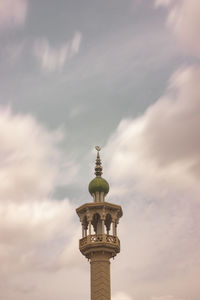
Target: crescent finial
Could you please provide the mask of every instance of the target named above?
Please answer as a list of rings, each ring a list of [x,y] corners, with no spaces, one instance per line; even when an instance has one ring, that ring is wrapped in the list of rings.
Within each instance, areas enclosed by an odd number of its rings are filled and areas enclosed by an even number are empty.
[[[95,148],[97,151],[97,155],[95,169],[95,175],[97,176],[101,176],[102,174],[102,168],[101,161],[100,157],[99,152],[101,149],[101,147],[99,146],[95,146]]]
[[[95,146],[95,148],[98,152],[102,149],[101,148],[100,146]]]

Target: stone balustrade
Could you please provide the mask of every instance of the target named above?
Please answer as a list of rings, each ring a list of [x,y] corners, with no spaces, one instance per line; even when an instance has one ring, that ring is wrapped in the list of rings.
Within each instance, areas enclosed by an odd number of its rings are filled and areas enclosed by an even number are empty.
[[[79,242],[80,250],[84,250],[82,249],[89,246],[103,245],[116,247],[120,249],[120,241],[117,236],[110,235],[104,234],[95,234],[93,235],[89,235],[79,240]]]

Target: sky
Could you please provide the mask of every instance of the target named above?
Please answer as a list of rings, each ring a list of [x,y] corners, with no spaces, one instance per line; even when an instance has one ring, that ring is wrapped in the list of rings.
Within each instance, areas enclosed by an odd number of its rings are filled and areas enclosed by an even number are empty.
[[[100,144],[104,176],[111,186],[106,200],[122,206],[124,214],[118,226],[118,234],[121,241],[121,252],[111,263],[112,300],[200,300],[200,220],[199,184],[200,174],[200,39],[200,0],[104,0],[100,1],[60,0],[0,0],[0,207],[0,299],[5,300],[39,300],[90,299],[89,264],[79,251],[77,242],[81,236],[81,225],[75,210],[81,204],[92,201],[87,185],[94,176],[95,146]]]

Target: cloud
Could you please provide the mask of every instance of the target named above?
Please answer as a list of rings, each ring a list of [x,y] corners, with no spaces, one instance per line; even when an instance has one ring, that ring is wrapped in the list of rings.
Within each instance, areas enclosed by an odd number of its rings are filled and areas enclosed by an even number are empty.
[[[112,295],[112,300],[132,300],[132,298],[127,294],[123,292],[120,292],[116,293],[113,297]]]
[[[200,191],[198,182],[200,173],[200,136],[199,132],[200,122],[199,116],[200,112],[200,91],[198,83],[200,79],[200,67],[188,67],[179,70],[172,76],[167,93],[147,110],[144,115],[134,120],[122,120],[116,132],[110,139],[107,146],[107,151],[113,155],[110,158],[110,177],[114,179],[117,183],[123,182],[123,186],[130,188],[130,183],[133,182],[142,189],[148,193],[156,194],[159,197],[170,191],[175,191],[178,189],[185,193],[190,190],[194,197],[200,196]],[[120,166],[120,172],[116,172],[116,166]],[[131,186],[134,190],[134,185]]]
[[[80,32],[76,32],[76,33],[73,38],[71,45],[71,55],[77,54],[79,51],[80,46],[82,38],[82,34]]]
[[[170,1],[160,0],[155,1],[157,7],[162,5],[167,6],[169,10],[167,22],[168,26],[171,28],[175,35],[181,42],[185,49],[200,58],[200,43],[199,39],[200,17],[200,5],[198,0],[189,0],[191,1],[184,0],[176,1],[172,0]]]
[[[51,201],[47,199],[40,202],[39,200],[29,204],[29,199],[27,199],[27,203],[23,203],[19,204],[11,201],[5,204],[0,203],[0,211],[1,219],[0,223],[1,227],[0,232],[1,243],[0,250],[0,255],[1,269],[0,273],[9,276],[10,273],[14,274],[20,270],[23,272],[28,271],[29,269],[33,271],[46,269],[47,270],[54,266],[58,267],[58,263],[56,263],[56,257],[52,257],[51,261],[47,258],[52,256],[51,250],[45,250],[46,245],[53,245],[55,241],[61,238],[69,236],[69,232],[63,229],[70,225],[73,213],[73,209],[68,200],[65,200],[60,203],[57,201]],[[16,256],[18,256],[18,261],[14,260]],[[60,245],[61,249],[65,245]]]
[[[69,47],[67,43],[63,45],[58,49],[54,49],[50,47],[48,40],[44,39],[40,40],[38,40],[35,44],[34,49],[34,53],[36,57],[39,61],[41,65],[42,69],[50,72],[54,71],[57,69],[61,69],[64,65],[68,57],[68,55]]]
[[[199,86],[200,74],[200,67],[194,66],[177,70],[171,77],[168,88],[163,96],[146,110],[144,114],[135,119],[122,120],[114,134],[110,138],[104,150],[106,177],[109,181],[111,189],[110,197],[122,204],[124,211],[124,215],[119,226],[119,235],[122,245],[122,252],[118,261],[118,269],[114,269],[113,274],[118,289],[125,290],[136,299],[151,299],[151,295],[165,295],[167,291],[173,291],[173,297],[161,296],[154,299],[179,299],[186,300],[184,295],[188,295],[191,300],[198,300],[199,286],[196,279],[199,275],[199,257],[200,243],[199,234],[200,226],[198,214],[200,204],[199,200],[200,190],[199,185],[200,163],[200,136],[199,132],[200,122],[200,90]]]
[[[69,199],[56,200],[52,195],[58,185],[65,185],[75,180],[77,165],[60,151],[59,145],[62,135],[60,131],[49,132],[30,115],[13,114],[12,109],[0,107],[0,167],[0,237],[1,241],[0,250],[0,262],[1,266],[0,275],[1,279],[0,289],[4,299],[23,299],[23,295],[31,293],[34,299],[34,293],[36,281],[35,276],[50,273],[72,263],[64,259],[60,260],[60,253],[66,251],[73,241],[73,235],[77,230],[77,225],[73,223],[74,211],[74,206],[70,203]],[[73,258],[73,252],[70,257]]]
[[[151,300],[182,300],[182,299],[169,295],[168,296],[154,297],[151,298]]]
[[[80,32],[76,32],[71,42],[64,43],[61,47],[54,48],[49,45],[49,41],[46,39],[40,39],[35,42],[33,53],[38,60],[40,64],[42,69],[48,72],[52,72],[56,70],[61,70],[67,61],[70,59],[79,52],[82,36]]]
[[[155,0],[155,6],[157,7],[162,6],[166,7],[171,4],[173,0]]]
[[[24,116],[18,115],[13,115],[10,109],[0,109],[0,140],[1,144],[0,155],[0,179],[2,183],[0,191],[0,199],[8,200],[27,201],[27,196],[31,200],[42,199],[52,192],[55,186],[61,184],[61,185],[66,184],[72,180],[76,174],[77,166],[71,161],[66,159],[64,160],[60,151],[59,153],[57,146],[60,142],[62,133],[58,130],[50,134],[29,115]],[[66,174],[65,179],[63,174]]]
[[[27,0],[1,0],[0,3],[0,28],[2,29],[6,28],[10,28],[23,25],[25,21],[26,18],[28,5]]]

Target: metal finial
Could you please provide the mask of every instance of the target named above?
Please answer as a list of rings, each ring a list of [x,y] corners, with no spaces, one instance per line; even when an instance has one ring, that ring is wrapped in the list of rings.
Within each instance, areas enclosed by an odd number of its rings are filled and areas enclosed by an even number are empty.
[[[102,149],[101,148],[100,146],[95,146],[95,148],[98,152]]]
[[[97,155],[95,169],[95,175],[97,176],[101,176],[102,174],[102,170],[101,161],[100,157],[99,152],[101,149],[101,147],[100,146],[96,146],[95,148],[97,151]]]

